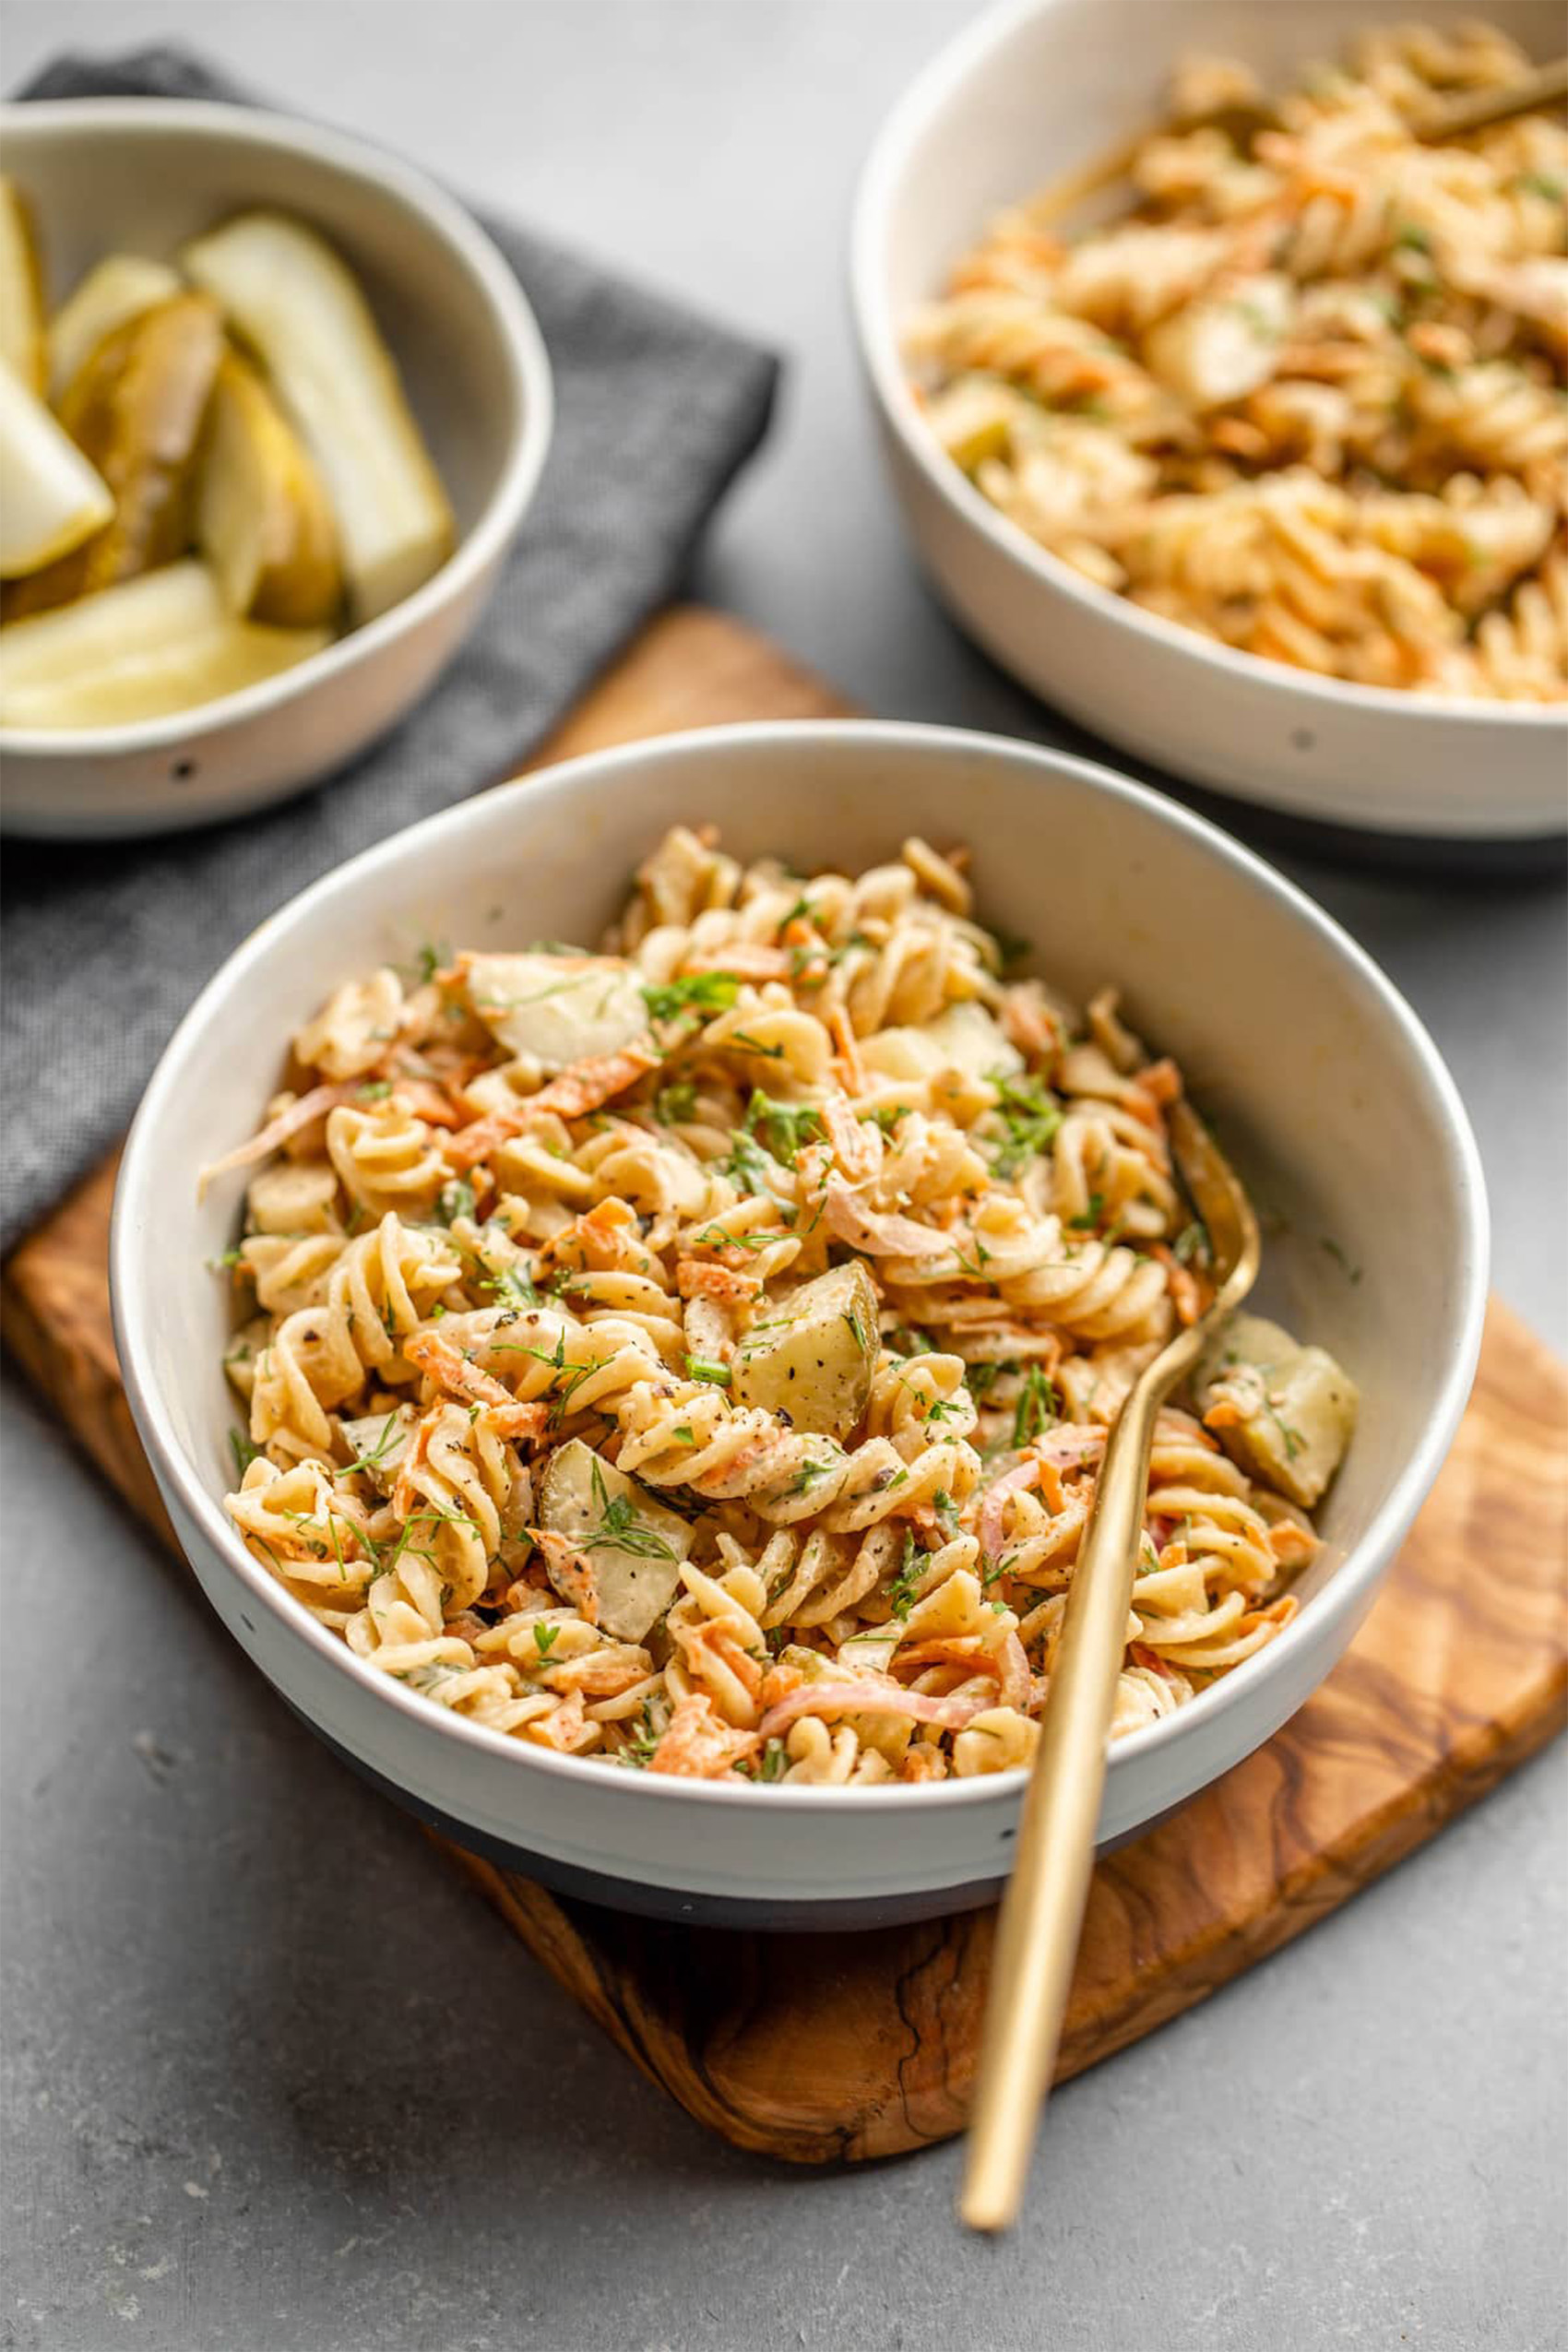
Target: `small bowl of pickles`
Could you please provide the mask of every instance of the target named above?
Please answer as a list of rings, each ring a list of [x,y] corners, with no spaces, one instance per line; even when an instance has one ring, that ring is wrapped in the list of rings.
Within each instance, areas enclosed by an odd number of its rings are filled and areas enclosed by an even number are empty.
[[[17,835],[106,838],[205,824],[282,799],[339,767],[403,717],[453,656],[481,609],[536,488],[551,437],[552,387],[542,339],[517,281],[488,237],[449,197],[404,165],[341,135],[249,109],[188,101],[86,100],[0,108],[0,825]]]

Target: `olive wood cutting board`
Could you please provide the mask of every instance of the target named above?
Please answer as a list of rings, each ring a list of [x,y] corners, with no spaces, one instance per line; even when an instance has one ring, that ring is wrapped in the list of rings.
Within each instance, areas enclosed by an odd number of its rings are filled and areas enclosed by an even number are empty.
[[[1568,1372],[1508,1309],[1492,1301],[1472,1400],[1449,1459],[1366,1625],[1333,1676],[1275,1739],[1162,1824],[1097,1867],[1062,2050],[1060,2073],[1074,2074],[1181,2013],[1321,1918],[1417,1847],[1562,1728],[1568,1709]],[[765,1936],[659,1923],[566,1899],[448,1846],[527,1947],[637,2064],[700,2121],[743,2148],[804,2163],[905,2152],[959,2132],[967,2117],[996,1915],[989,1909],[920,1925],[829,1936]],[[142,1517],[173,1543],[120,1384],[109,1314],[105,1249],[114,1168],[106,1165],[11,1255],[0,1295],[10,1348],[106,1476]],[[659,619],[604,678],[532,765],[679,727],[748,718],[833,715],[844,704],[740,623],[690,607]]]

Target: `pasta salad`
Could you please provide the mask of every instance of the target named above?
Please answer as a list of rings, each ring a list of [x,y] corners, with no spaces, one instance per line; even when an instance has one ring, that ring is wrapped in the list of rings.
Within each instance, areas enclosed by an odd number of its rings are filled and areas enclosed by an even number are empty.
[[[420,968],[350,980],[293,1039],[291,1070],[259,1134],[208,1171],[250,1168],[244,1233],[228,1261],[241,1314],[225,1362],[247,1414],[227,1509],[255,1556],[358,1656],[441,1705],[523,1742],[660,1774],[800,1783],[916,1783],[997,1771],[1028,1761],[1109,1423],[1136,1369],[1211,1297],[1208,1242],[1174,1182],[1164,1122],[1182,1078],[1127,1028],[1108,989],[1079,1015],[974,920],[965,854],[908,840],[898,860],[854,877],[733,861],[709,830],[673,829],[652,851],[600,953],[547,941],[509,952],[425,951]],[[1317,1545],[1309,1518],[1351,1432],[1357,1392],[1331,1358],[1255,1317],[1238,1317],[1205,1362],[1185,1407],[1162,1413],[1113,1728],[1120,1735],[1168,1714],[1277,1636],[1297,1608],[1287,1584]]]
[[[1238,650],[1361,685],[1532,703],[1568,700],[1568,129],[1543,111],[1448,144],[1424,144],[1420,132],[1443,101],[1517,84],[1531,62],[1501,32],[1470,23],[1443,31],[1408,24],[1367,34],[1341,65],[1313,65],[1272,105],[1246,65],[1194,57],[1175,72],[1167,123],[1106,165],[1001,215],[955,271],[945,296],[911,322],[907,345],[927,420],[941,446],[1008,520],[1096,585]],[[1111,217],[1075,232],[1065,221],[1089,194]]]

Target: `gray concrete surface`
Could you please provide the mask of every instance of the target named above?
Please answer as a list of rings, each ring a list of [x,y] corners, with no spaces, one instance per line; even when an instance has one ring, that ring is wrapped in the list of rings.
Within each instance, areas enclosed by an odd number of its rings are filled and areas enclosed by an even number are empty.
[[[1067,2090],[1053,2106],[1021,2232],[997,2247],[963,2241],[951,2221],[956,2151],[837,2177],[794,2174],[725,2151],[639,2081],[394,1814],[314,1745],[13,1384],[6,1391],[4,1769],[6,2087],[0,2176],[7,2245],[0,2341],[30,2352],[791,2352],[795,2348],[1220,2352],[1348,2345],[1437,2352],[1542,2352],[1563,2344],[1564,1952],[1568,1777],[1561,1752],[1538,1762],[1381,1886],[1218,1999]],[[65,41],[103,46],[179,33],[279,95],[371,132],[472,190],[778,340],[794,364],[775,442],[716,532],[697,585],[774,631],[873,708],[1050,734],[1051,725],[960,643],[908,570],[878,473],[845,336],[841,227],[858,156],[900,83],[967,10],[964,0],[585,0],[239,6],[232,0],[11,0],[3,66],[9,83]],[[1432,1027],[1471,1105],[1493,1191],[1498,1288],[1565,1347],[1563,898],[1556,884],[1431,886],[1293,858],[1292,868],[1380,957]]]

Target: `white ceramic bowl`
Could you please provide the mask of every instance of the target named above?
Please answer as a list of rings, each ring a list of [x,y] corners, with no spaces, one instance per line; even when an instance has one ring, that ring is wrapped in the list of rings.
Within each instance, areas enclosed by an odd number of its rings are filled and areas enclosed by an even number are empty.
[[[1463,1110],[1431,1041],[1368,958],[1301,894],[1210,826],[1108,770],[1007,741],[911,725],[844,722],[717,728],[586,758],[468,802],[355,859],[265,921],[218,973],[177,1031],[148,1087],[123,1161],[112,1240],[115,1328],[130,1399],[172,1521],[209,1598],[245,1649],[321,1736],[415,1812],[523,1869],[629,1907],[802,1926],[936,1913],[979,1898],[1004,1871],[1019,1803],[1020,1774],[914,1789],[759,1789],[659,1778],[532,1749],[459,1720],[378,1673],[313,1621],[246,1550],[222,1511],[234,1406],[220,1369],[230,1301],[206,1264],[234,1238],[244,1180],[237,1174],[196,1206],[194,1170],[254,1130],[291,1032],[338,983],[433,936],[490,947],[550,934],[590,939],[615,909],[632,865],[673,821],[717,820],[731,850],[852,872],[892,852],[909,831],[973,844],[980,906],[990,921],[1039,942],[1041,968],[1081,996],[1109,975],[1125,983],[1132,1019],[1162,1050],[1173,1051],[1267,1206],[1289,1221],[1269,1248],[1263,1295],[1302,1335],[1334,1348],[1362,1386],[1361,1426],[1321,1520],[1325,1544],[1302,1586],[1308,1605],[1280,1638],[1189,1706],[1113,1749],[1100,1832],[1125,1838],[1247,1754],[1303,1702],[1348,1641],[1445,1453],[1473,1376],[1486,1287],[1487,1230],[1481,1173]],[[1363,1273],[1348,1280],[1324,1236]]]
[[[457,547],[440,571],[404,601],[280,676],[168,719],[69,732],[0,729],[6,830],[52,837],[109,837],[171,829],[238,814],[285,797],[345,762],[399,719],[427,689],[475,622],[534,493],[551,438],[552,398],[549,362],[532,313],[494,244],[452,198],[398,160],[336,132],[258,111],[214,103],[104,98],[0,108],[6,168],[36,205],[53,304],[64,297],[93,261],[113,249],[171,257],[183,242],[243,206],[279,206],[319,228],[356,271],[393,350],[457,518]]]
[[[1568,712],[1562,707],[1506,706],[1341,684],[1229,650],[1090,584],[999,513],[938,448],[911,396],[899,342],[910,313],[935,295],[992,213],[1071,168],[1098,158],[1159,118],[1168,72],[1180,53],[1195,50],[1243,56],[1275,79],[1391,14],[1384,0],[1317,0],[1310,11],[1253,0],[1005,0],[968,29],[922,74],[888,117],[864,169],[852,222],[851,290],[857,329],[893,481],[917,550],[937,589],[966,629],[1021,683],[1101,735],[1192,781],[1301,815],[1404,836],[1529,839],[1568,828]],[[1562,51],[1558,0],[1491,0],[1484,12],[1542,59]],[[1476,15],[1469,0],[1422,0],[1421,18],[1433,21]]]

